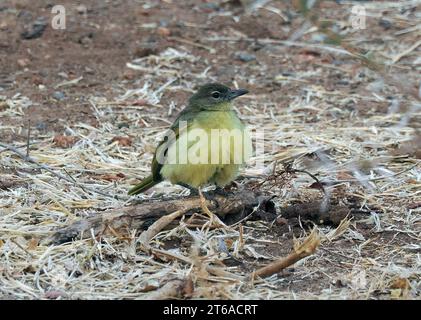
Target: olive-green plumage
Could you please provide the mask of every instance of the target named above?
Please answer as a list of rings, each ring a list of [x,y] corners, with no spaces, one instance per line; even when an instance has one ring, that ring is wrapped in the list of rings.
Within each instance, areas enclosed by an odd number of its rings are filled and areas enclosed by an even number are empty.
[[[247,93],[245,89],[233,90],[221,84],[211,83],[203,86],[190,98],[187,106],[177,117],[170,129],[173,134],[168,136],[157,147],[152,163],[152,174],[128,191],[131,196],[145,191],[164,180],[168,180],[175,184],[179,184],[196,188],[212,183],[222,187],[235,179],[238,174],[240,166],[246,161],[251,152],[251,140],[242,122],[238,117],[232,106],[232,99]],[[209,138],[212,134],[213,129],[226,130],[230,132],[237,130],[242,133],[242,139],[240,144],[235,142],[235,138],[230,136],[228,144],[220,143],[219,139],[197,140],[186,137],[196,129],[205,132]],[[187,141],[187,149],[189,153],[197,154],[196,149],[207,150],[203,158],[209,161],[194,162],[189,156],[187,162],[180,161],[181,141]],[[179,125],[184,123],[188,124],[184,127]],[[219,154],[215,155],[215,148]],[[217,161],[213,159],[216,155]],[[239,144],[241,148],[237,148]]]

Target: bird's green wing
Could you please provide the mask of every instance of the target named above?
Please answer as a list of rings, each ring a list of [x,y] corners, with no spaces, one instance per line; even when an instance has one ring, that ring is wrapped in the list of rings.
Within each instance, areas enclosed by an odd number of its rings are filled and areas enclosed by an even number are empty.
[[[165,161],[167,157],[167,153],[172,144],[176,142],[181,133],[183,133],[191,124],[197,112],[193,111],[188,107],[180,113],[167,133],[165,137],[158,145],[155,152],[152,162],[152,173],[153,179],[157,181],[161,181],[162,179],[160,172]],[[184,120],[187,124],[187,126],[182,126],[180,129],[180,122]]]
[[[144,179],[138,184],[129,190],[128,194],[133,195],[144,192],[163,180],[160,173],[162,167],[166,160],[168,148],[175,142],[176,142],[181,133],[192,123],[192,120],[195,116],[195,112],[190,112],[189,107],[188,107],[182,111],[176,119],[173,124],[170,128],[171,131],[167,132],[166,137],[158,145],[155,152],[152,163],[151,168],[152,174]],[[187,121],[187,126],[182,126],[180,132],[180,121]]]

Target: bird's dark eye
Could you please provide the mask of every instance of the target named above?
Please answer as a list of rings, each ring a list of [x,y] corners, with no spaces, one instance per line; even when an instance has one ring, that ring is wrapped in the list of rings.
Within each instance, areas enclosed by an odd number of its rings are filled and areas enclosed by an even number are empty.
[[[212,97],[216,99],[220,98],[220,92],[216,91],[215,91],[213,92],[212,93]]]

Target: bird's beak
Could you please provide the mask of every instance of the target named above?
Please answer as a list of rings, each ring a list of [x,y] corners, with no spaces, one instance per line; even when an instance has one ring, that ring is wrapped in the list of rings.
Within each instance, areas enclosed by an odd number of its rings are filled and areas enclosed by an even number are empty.
[[[248,93],[249,91],[245,89],[239,89],[235,90],[230,90],[229,94],[228,95],[228,100],[231,100],[238,97]]]

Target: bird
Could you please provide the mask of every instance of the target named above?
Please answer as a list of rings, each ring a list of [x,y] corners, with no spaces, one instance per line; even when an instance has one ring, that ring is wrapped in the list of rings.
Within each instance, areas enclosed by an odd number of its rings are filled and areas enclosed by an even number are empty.
[[[135,195],[144,192],[164,180],[168,180],[172,183],[188,188],[192,193],[196,193],[201,187],[214,184],[220,190],[235,179],[238,175],[240,169],[250,157],[252,152],[252,143],[251,136],[247,128],[234,109],[232,103],[234,99],[248,93],[247,89],[231,89],[227,86],[220,83],[208,83],[201,86],[189,99],[187,105],[179,114],[157,147],[151,165],[151,174],[129,190],[128,195]]]

